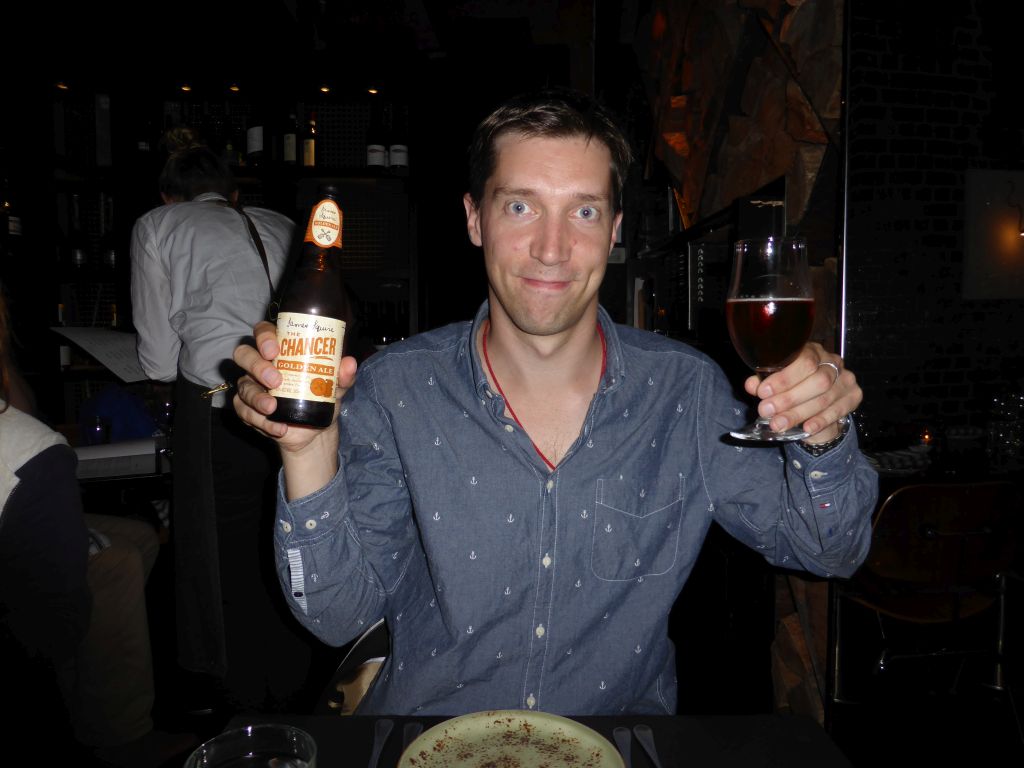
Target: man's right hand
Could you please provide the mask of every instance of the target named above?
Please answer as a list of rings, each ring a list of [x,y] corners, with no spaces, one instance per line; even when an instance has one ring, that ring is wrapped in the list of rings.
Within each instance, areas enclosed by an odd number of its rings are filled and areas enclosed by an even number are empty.
[[[281,376],[272,362],[279,352],[275,326],[268,322],[259,322],[254,329],[255,346],[241,345],[234,350],[233,359],[247,374],[238,381],[233,403],[235,410],[241,420],[276,441],[281,451],[289,499],[295,499],[319,489],[333,477],[337,470],[338,429],[336,418],[325,429],[318,429],[275,422],[265,418],[277,408],[277,400],[267,391],[281,383]],[[357,361],[351,357],[344,357],[339,368],[337,394],[338,402],[355,382]]]

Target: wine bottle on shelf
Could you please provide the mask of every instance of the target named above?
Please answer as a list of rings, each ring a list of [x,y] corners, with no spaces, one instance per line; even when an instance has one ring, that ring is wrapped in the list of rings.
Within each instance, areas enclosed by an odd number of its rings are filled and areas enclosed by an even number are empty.
[[[283,129],[281,144],[281,157],[282,163],[286,166],[291,167],[297,165],[298,155],[298,145],[299,127],[297,118],[295,112],[290,112]]]
[[[338,370],[343,350],[345,330],[351,314],[341,274],[342,233],[343,215],[339,205],[337,186],[325,185],[319,188],[316,202],[312,205],[301,248],[283,294],[277,319],[277,335],[280,352],[274,363],[282,377],[282,384],[269,392],[277,398],[277,408],[268,418],[274,421],[322,428],[328,426],[334,416]]]
[[[387,112],[386,108],[375,99],[371,111],[371,118],[366,137],[366,166],[369,173],[376,175],[384,173],[388,166],[388,144],[386,116]]]
[[[311,168],[316,166],[317,123],[317,115],[316,111],[311,111],[305,126],[302,145],[302,166]]]
[[[65,337],[60,336],[59,355],[59,362],[61,370],[65,370],[69,368],[72,362],[71,355],[71,348]],[[57,325],[64,328],[67,324],[65,318],[65,307],[63,303],[59,303],[58,308]]]
[[[101,191],[100,196],[100,231],[99,252],[102,269],[111,276],[116,272],[117,251],[113,220],[113,196]]]
[[[409,174],[408,119],[408,107],[404,105],[395,106],[392,116],[392,126],[388,150],[389,168],[389,173],[396,176],[405,176]]]
[[[72,192],[70,203],[71,207],[68,244],[69,254],[68,262],[74,271],[79,274],[85,272],[89,262],[87,238],[82,229],[81,222],[80,195]]]
[[[265,143],[265,123],[262,113],[262,109],[257,105],[248,123],[246,130],[246,165],[251,168],[258,169],[264,166],[266,160]]]
[[[2,178],[0,178],[0,214],[0,256],[17,253],[22,239],[22,227],[20,211],[11,188],[6,168],[4,168]]]

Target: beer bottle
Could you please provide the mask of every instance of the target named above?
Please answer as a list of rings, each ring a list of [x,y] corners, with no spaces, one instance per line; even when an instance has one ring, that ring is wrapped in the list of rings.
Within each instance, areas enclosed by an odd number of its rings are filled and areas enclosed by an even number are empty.
[[[298,256],[282,298],[277,320],[277,335],[280,351],[274,362],[282,377],[282,384],[269,392],[277,399],[277,408],[268,418],[275,421],[321,428],[329,425],[334,413],[337,379],[349,309],[341,277],[342,213],[338,203],[338,189],[332,185],[320,186],[316,202],[312,206]]]

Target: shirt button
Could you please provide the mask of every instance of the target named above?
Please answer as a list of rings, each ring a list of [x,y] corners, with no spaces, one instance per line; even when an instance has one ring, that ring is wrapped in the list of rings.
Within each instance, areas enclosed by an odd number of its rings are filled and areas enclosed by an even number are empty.
[[[542,560],[543,567],[547,568],[551,566],[552,560],[550,556],[546,554]]]
[[[285,521],[281,521],[281,529],[286,533],[290,533],[292,530],[292,526],[289,522]]]
[[[316,520],[310,519],[305,522],[305,528],[308,530],[314,530],[317,526]]]
[[[809,473],[810,478],[815,480],[823,478],[826,475],[823,471],[815,470]]]
[[[506,424],[508,425],[505,425],[505,431],[509,433],[515,432],[514,431],[514,427],[511,425]]]
[[[549,493],[551,491],[554,485],[554,481],[550,479],[549,479],[546,484],[546,489]]]
[[[535,630],[535,634],[537,638],[541,638],[544,636],[545,632],[543,625],[539,625]]]
[[[802,467],[801,463],[797,460],[793,460],[792,464],[793,464],[794,468],[798,469],[798,470],[802,468]]]
[[[527,697],[526,702],[528,708],[532,709],[536,704],[536,699],[532,693]]]

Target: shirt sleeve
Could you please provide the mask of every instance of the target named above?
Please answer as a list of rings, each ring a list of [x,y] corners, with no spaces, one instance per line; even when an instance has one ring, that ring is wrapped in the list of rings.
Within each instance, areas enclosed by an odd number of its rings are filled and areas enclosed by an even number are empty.
[[[88,629],[91,601],[86,576],[89,545],[75,472],[75,453],[65,445],[50,447],[29,461],[18,471],[19,481],[0,520],[0,604],[3,608],[3,622],[27,651],[49,658],[65,658],[74,652]]]
[[[170,325],[171,282],[168,265],[162,255],[151,223],[144,217],[136,221],[132,234],[131,251],[131,294],[134,311],[133,321],[137,331],[137,350],[140,363],[149,378],[161,381],[174,381],[177,375],[178,356],[182,341]]]
[[[852,426],[840,444],[816,459],[793,443],[780,447],[757,445],[744,446],[722,441],[722,435],[737,427],[745,417],[746,407],[734,398],[726,378],[716,366],[706,365],[701,384],[701,465],[715,520],[733,536],[763,554],[769,562],[782,567],[800,569],[825,577],[851,575],[867,555],[871,536],[871,517],[877,498],[877,475],[858,450],[855,430]]]
[[[412,567],[426,576],[426,565],[412,516],[412,506],[396,444],[386,415],[373,396],[372,371],[361,369],[357,385],[347,392],[340,411],[339,471],[324,489],[289,503],[284,493],[283,473],[280,479],[275,539],[278,575],[291,609],[301,623],[326,643],[338,646],[359,635],[385,612],[387,602]]]

